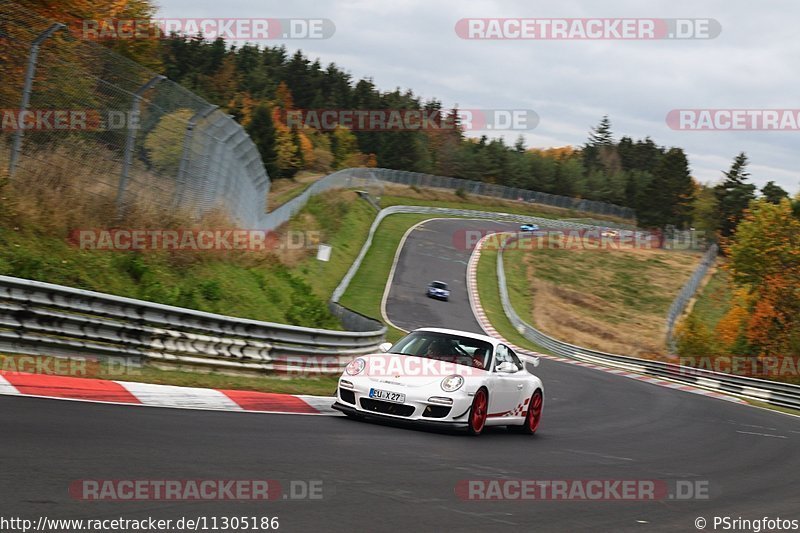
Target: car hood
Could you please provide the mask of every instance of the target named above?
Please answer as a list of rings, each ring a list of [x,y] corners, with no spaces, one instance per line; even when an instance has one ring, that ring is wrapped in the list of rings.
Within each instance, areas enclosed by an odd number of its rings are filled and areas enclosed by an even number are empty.
[[[380,353],[360,357],[366,361],[365,370],[354,378],[365,377],[376,381],[412,387],[421,387],[440,383],[445,377],[453,375],[460,375],[466,379],[476,376],[485,376],[488,371],[469,366],[451,362],[435,360],[423,357],[396,354]]]

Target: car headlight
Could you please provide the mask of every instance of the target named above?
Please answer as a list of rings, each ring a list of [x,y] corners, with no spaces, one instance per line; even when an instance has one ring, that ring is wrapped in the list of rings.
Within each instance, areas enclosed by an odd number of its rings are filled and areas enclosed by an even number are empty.
[[[364,369],[366,365],[366,361],[362,358],[357,358],[348,364],[345,370],[348,375],[357,375],[361,373]]]
[[[462,387],[464,383],[463,377],[459,375],[452,375],[443,379],[441,383],[441,388],[446,392],[452,392],[456,391]]]

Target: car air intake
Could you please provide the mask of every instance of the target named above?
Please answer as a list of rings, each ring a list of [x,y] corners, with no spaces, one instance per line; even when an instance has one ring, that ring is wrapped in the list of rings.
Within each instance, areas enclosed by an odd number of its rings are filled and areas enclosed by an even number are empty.
[[[414,413],[415,407],[411,405],[407,405],[388,402],[366,398],[362,398],[360,401],[362,408],[366,410],[380,413],[406,417],[410,416]]]
[[[423,417],[434,418],[444,418],[449,414],[451,410],[451,406],[442,406],[428,405],[425,409],[422,414]]]
[[[339,393],[341,400],[347,403],[351,404],[355,404],[355,395],[353,391],[340,388]]]

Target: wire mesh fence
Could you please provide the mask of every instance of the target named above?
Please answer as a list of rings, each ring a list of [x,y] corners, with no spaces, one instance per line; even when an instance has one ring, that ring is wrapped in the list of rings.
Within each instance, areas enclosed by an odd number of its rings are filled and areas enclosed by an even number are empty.
[[[257,149],[239,124],[198,95],[103,46],[76,38],[66,25],[47,20],[16,3],[0,0],[0,109],[4,113],[0,137],[0,164],[8,169],[13,185],[61,190],[73,209],[89,208],[106,217],[105,223],[122,218],[131,207],[149,206],[162,211],[178,209],[195,216],[213,209],[222,209],[243,224],[256,225],[265,211],[269,180]]]
[[[683,314],[689,302],[695,295],[701,283],[712,266],[715,262],[720,249],[717,244],[712,244],[704,255],[700,263],[690,278],[682,288],[680,292],[673,302],[668,312],[667,321],[667,343],[670,354],[675,354],[677,350],[675,335],[675,327],[678,320]]]

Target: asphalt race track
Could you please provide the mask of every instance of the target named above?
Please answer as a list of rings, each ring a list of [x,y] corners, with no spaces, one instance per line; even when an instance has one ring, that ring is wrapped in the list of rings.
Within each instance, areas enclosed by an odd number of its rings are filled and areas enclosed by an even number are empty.
[[[715,515],[756,519],[763,517],[799,519],[800,483],[796,482],[800,466],[800,419],[657,386],[575,366],[543,361],[537,371],[546,386],[544,418],[538,434],[529,438],[494,427],[478,438],[392,425],[351,421],[342,417],[247,414],[116,406],[30,398],[0,397],[0,516],[65,518],[280,516],[280,531],[458,531],[695,530],[695,517],[711,520]],[[441,326],[475,331],[479,327],[470,313],[463,282],[469,250],[454,249],[452,235],[457,228],[503,228],[499,224],[452,220],[428,222],[411,234],[402,253],[386,308],[392,320],[402,327]],[[323,481],[323,499],[261,502],[90,502],[73,500],[67,492],[71,482],[81,479],[261,479]],[[453,491],[460,480],[500,478],[550,480],[688,480],[709,484],[709,499],[642,501],[461,501]],[[453,292],[450,303],[426,299],[424,288],[433,278],[451,283]]]

